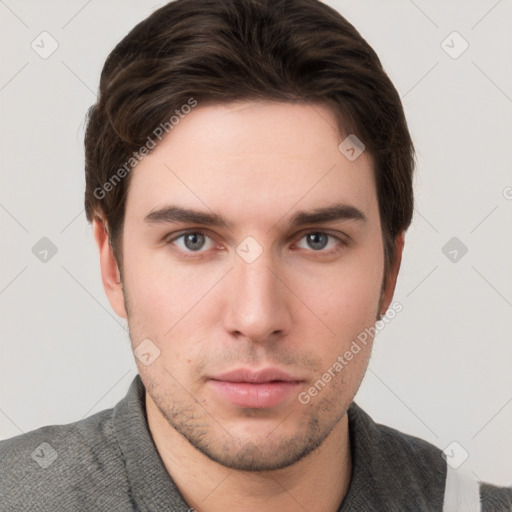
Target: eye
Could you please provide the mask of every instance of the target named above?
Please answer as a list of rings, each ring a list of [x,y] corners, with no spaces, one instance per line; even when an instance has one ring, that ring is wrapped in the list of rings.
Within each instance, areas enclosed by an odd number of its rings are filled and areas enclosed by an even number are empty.
[[[342,246],[346,245],[347,243],[340,238],[324,232],[311,232],[304,235],[296,245],[300,248],[311,249],[317,252],[331,253],[335,252]],[[306,246],[300,241],[305,240]],[[329,250],[323,250],[327,248]]]
[[[186,232],[170,240],[169,242],[177,246],[181,250],[185,252],[199,252],[203,249],[207,250],[212,248],[215,242],[208,236],[204,233],[200,232]]]

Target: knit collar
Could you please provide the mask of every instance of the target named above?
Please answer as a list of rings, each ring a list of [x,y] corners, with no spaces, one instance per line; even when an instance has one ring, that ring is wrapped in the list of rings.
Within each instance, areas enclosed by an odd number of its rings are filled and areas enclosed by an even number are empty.
[[[139,512],[189,512],[190,508],[185,502],[167,471],[153,441],[149,428],[145,411],[145,388],[139,375],[137,375],[132,382],[126,397],[115,406],[113,414],[113,422],[114,432],[123,455],[134,504]]]
[[[406,510],[415,503],[417,510],[424,510],[421,505],[426,505],[425,510],[441,510],[446,472],[439,450],[422,440],[406,436],[395,430],[375,423],[354,401],[348,410],[350,443],[352,460],[352,475],[348,491],[338,512],[358,512]],[[153,441],[148,424],[145,409],[145,388],[138,374],[132,382],[126,397],[115,406],[113,413],[113,424],[114,432],[124,457],[134,505],[142,512],[151,511],[187,512],[191,510],[184,500],[166,469]],[[433,481],[426,484],[425,474]]]

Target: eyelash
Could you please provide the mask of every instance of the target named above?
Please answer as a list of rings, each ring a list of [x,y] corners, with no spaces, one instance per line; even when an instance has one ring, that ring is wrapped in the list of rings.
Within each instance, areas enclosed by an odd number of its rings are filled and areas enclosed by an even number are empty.
[[[317,251],[310,249],[309,252],[319,254],[323,256],[331,256],[336,254],[348,245],[348,241],[340,237],[324,231],[307,231],[302,234],[298,240],[300,241],[307,236],[313,234],[322,234],[327,235],[329,239],[333,239],[338,242],[338,246],[333,249],[327,251],[322,249]],[[166,241],[167,244],[172,245],[177,240],[191,234],[201,234],[213,241],[213,239],[207,232],[199,230],[188,230]],[[178,249],[179,252],[186,258],[193,258],[198,259],[206,257],[207,251],[194,251]]]

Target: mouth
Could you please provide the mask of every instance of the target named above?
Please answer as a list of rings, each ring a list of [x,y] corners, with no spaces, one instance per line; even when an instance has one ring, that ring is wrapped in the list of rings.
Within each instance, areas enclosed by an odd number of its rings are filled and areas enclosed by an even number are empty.
[[[297,391],[304,380],[287,373],[277,368],[267,368],[256,371],[245,368],[235,370],[210,377],[208,383],[221,398],[238,407],[263,409],[276,406],[284,401]]]

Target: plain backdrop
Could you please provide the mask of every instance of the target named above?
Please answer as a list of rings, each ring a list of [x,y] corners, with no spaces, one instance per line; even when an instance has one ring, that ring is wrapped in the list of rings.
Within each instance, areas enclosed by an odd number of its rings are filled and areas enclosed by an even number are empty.
[[[415,217],[407,236],[403,262],[395,296],[404,309],[377,337],[370,366],[356,400],[375,420],[425,439],[443,449],[455,441],[457,458],[469,453],[463,465],[479,478],[502,485],[512,485],[512,234],[512,66],[512,2],[508,0],[385,0],[342,0],[326,2],[341,12],[373,46],[401,95],[417,152]],[[0,438],[8,438],[48,424],[69,423],[115,405],[125,394],[136,372],[125,323],[112,312],[101,285],[97,251],[84,214],[83,132],[86,109],[94,103],[100,72],[108,52],[132,27],[165,2],[115,0],[1,0],[0,5],[0,123],[1,163],[0,208],[1,238],[0,293],[1,322],[0,385]],[[45,59],[39,54],[57,45],[56,50]],[[41,261],[40,247],[47,247],[47,261]]]

